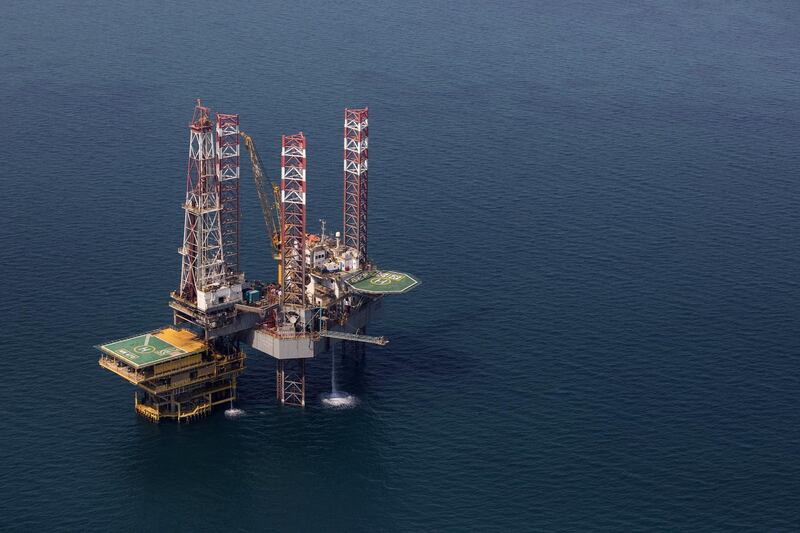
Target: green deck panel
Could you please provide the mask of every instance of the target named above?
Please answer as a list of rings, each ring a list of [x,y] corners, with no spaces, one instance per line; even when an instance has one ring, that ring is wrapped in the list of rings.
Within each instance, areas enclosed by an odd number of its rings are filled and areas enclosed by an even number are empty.
[[[377,294],[397,294],[407,292],[419,284],[419,281],[410,275],[405,273],[393,271],[375,271],[356,274],[346,281],[357,292]]]
[[[137,368],[148,366],[187,354],[188,352],[151,334],[144,334],[102,345],[100,349],[116,357],[124,360]]]

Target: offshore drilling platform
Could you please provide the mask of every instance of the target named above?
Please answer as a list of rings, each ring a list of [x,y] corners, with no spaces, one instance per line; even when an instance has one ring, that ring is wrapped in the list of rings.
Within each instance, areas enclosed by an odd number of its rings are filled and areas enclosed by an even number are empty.
[[[336,341],[386,345],[386,337],[366,335],[366,325],[381,312],[384,295],[409,291],[419,282],[406,273],[379,270],[367,255],[368,109],[345,109],[342,232],[326,236],[324,221],[319,235],[306,232],[306,139],[303,133],[282,136],[280,185],[269,182],[252,138],[239,130],[239,115],[216,113],[214,121],[209,110],[198,99],[189,129],[189,151],[182,246],[177,250],[181,258],[180,284],[170,295],[173,325],[100,345],[99,365],[135,385],[135,411],[153,422],[171,418],[183,423],[208,414],[215,405],[230,404],[237,398],[237,380],[245,369],[245,345],[276,360],[276,397],[282,405],[306,406],[306,360],[328,351]],[[240,151],[242,140],[247,149],[274,259],[278,261],[278,280],[274,283],[247,280],[239,265],[240,237]]]

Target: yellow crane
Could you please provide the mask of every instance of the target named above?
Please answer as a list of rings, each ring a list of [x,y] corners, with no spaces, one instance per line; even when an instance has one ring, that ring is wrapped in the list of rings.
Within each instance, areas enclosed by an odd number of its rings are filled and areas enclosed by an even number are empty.
[[[252,137],[243,132],[240,132],[251,161],[252,171],[266,227],[269,235],[272,248],[272,256],[278,263],[278,283],[282,281],[281,241],[280,210],[281,196],[279,187],[270,180],[269,184],[272,191],[271,202],[265,185],[266,177],[260,157],[255,147]]]

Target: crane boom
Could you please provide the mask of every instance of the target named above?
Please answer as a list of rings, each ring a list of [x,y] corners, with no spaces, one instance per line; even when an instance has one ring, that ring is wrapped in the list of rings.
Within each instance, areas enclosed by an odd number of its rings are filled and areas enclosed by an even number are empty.
[[[243,132],[240,132],[251,161],[252,171],[266,227],[271,239],[271,243],[274,259],[280,260],[280,224],[279,220],[280,206],[280,189],[274,182],[269,182],[272,192],[272,201],[271,203],[264,182],[269,179],[266,177],[260,157],[255,147],[252,137]]]

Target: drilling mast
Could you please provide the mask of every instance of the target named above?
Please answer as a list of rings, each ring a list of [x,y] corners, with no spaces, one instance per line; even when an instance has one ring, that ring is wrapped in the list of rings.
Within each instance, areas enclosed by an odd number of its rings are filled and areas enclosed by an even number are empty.
[[[238,237],[239,215],[238,181],[239,169],[238,117],[234,115],[222,115],[217,118],[218,129],[222,134],[222,140],[216,141],[223,152],[215,153],[213,134],[214,127],[210,118],[209,108],[202,106],[198,98],[190,127],[189,157],[186,184],[185,218],[183,246],[178,250],[182,257],[181,279],[179,288],[174,295],[185,304],[203,313],[227,307],[242,300],[241,289],[242,277],[238,270]],[[223,238],[223,217],[227,217],[224,224],[229,240],[226,248]],[[225,248],[231,263],[226,266]]]
[[[209,117],[209,108],[202,106],[199,98],[196,103],[192,121],[189,127],[190,131],[188,166],[186,182],[185,219],[183,245],[178,251],[182,256],[181,279],[178,294],[183,299],[194,302],[200,308],[199,295],[221,285],[225,274],[220,221],[220,209],[219,180],[216,172],[215,153],[212,134],[213,126]]]

